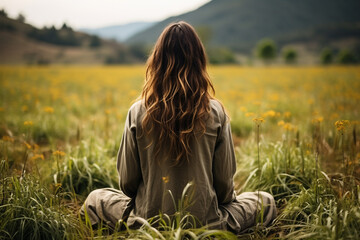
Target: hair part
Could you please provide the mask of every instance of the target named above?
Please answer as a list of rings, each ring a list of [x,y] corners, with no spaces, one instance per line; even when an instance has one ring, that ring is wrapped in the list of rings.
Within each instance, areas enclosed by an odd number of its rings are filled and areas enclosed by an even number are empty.
[[[155,147],[155,156],[159,155],[160,151],[165,151],[170,158],[175,161],[175,165],[183,161],[184,159],[189,160],[189,155],[191,154],[190,145],[191,140],[196,133],[205,133],[206,129],[205,121],[209,114],[210,110],[209,102],[215,92],[206,69],[206,55],[205,50],[198,36],[192,26],[182,21],[180,22],[171,24],[166,27],[159,37],[151,54],[147,62],[145,82],[142,92],[141,97],[144,102],[146,113],[142,122],[142,126],[146,134],[155,133],[158,141]]]

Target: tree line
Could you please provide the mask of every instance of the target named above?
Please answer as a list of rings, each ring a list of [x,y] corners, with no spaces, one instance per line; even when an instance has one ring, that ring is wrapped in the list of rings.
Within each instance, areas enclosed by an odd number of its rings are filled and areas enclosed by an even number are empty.
[[[320,53],[319,58],[320,63],[325,64],[323,65],[335,63],[342,64],[356,64],[360,62],[360,45],[350,50],[348,49],[335,50],[328,47],[323,48]],[[256,55],[266,63],[270,63],[276,59],[278,55],[277,47],[274,41],[270,39],[263,39],[257,44],[256,49]],[[282,49],[282,56],[285,63],[292,64],[296,63],[298,59],[298,54],[296,50],[292,48],[287,47]]]

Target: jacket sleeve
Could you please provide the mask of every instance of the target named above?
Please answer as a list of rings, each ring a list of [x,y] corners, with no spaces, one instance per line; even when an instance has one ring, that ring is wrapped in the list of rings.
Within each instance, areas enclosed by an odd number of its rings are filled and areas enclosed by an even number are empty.
[[[131,110],[129,110],[126,120],[123,134],[117,158],[117,168],[119,175],[119,182],[120,188],[124,193],[126,195],[131,198],[135,197],[137,193],[137,190],[142,178],[140,166],[140,161],[138,152],[138,148],[136,138],[136,125],[133,120]]]
[[[233,142],[231,132],[230,123],[225,115],[225,120],[219,132],[215,148],[213,163],[213,173],[214,181],[213,185],[215,189],[217,196],[219,204],[226,204],[234,200],[236,196],[234,189],[234,184],[233,177],[235,173],[236,169],[236,163]]]

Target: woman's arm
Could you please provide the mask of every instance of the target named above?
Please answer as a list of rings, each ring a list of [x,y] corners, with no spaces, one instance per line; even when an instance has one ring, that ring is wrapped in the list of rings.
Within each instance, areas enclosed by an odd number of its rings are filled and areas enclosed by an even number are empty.
[[[220,130],[215,148],[214,158],[213,163],[213,173],[214,181],[213,185],[215,189],[218,199],[218,204],[225,204],[231,202],[235,197],[233,177],[235,173],[236,169],[236,163],[233,142],[231,132],[230,122],[226,120],[227,118],[225,115],[225,120]]]
[[[128,113],[122,138],[117,158],[117,168],[119,175],[119,182],[120,188],[128,197],[132,198],[136,196],[137,190],[140,182],[142,178],[137,144],[136,137],[136,125],[133,118],[131,108]]]

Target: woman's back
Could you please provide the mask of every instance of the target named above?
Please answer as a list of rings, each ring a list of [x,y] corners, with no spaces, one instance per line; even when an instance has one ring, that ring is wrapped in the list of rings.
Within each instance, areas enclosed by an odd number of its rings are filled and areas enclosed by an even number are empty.
[[[140,101],[136,102],[129,110],[118,155],[117,166],[121,191],[114,189],[101,189],[93,191],[88,197],[82,209],[82,214],[87,210],[90,220],[94,224],[104,221],[113,227],[121,219],[127,222],[129,226],[137,226],[135,217],[150,218],[162,213],[172,215],[181,207],[191,214],[202,224],[207,224],[214,228],[227,229],[237,233],[256,224],[256,216],[263,207],[263,224],[267,226],[276,215],[274,199],[270,194],[264,192],[235,194],[233,179],[236,167],[230,124],[222,105],[210,95],[214,90],[206,69],[206,58],[204,48],[194,29],[184,21],[166,27],[160,36],[148,60],[145,82]],[[192,185],[184,199],[182,195],[185,186],[191,181]],[[186,202],[185,206],[178,206],[181,199]]]
[[[191,153],[188,160],[176,165],[171,162],[166,154],[160,154],[154,159],[156,148],[156,134],[146,135],[142,129],[142,121],[146,110],[141,101],[136,102],[130,109],[128,114],[124,133],[118,156],[118,168],[120,179],[120,187],[127,196],[136,196],[135,205],[129,220],[129,225],[133,224],[132,216],[139,216],[145,218],[153,217],[161,212],[169,215],[173,214],[178,206],[174,206],[181,197],[183,190],[188,183],[193,182],[187,196],[188,205],[186,210],[196,217],[203,224],[218,222],[221,218],[221,213],[218,208],[218,204],[225,204],[234,200],[233,177],[236,167],[229,123],[222,107],[218,101],[211,99],[209,116],[206,121],[206,130],[204,134],[195,135],[190,142]]]

